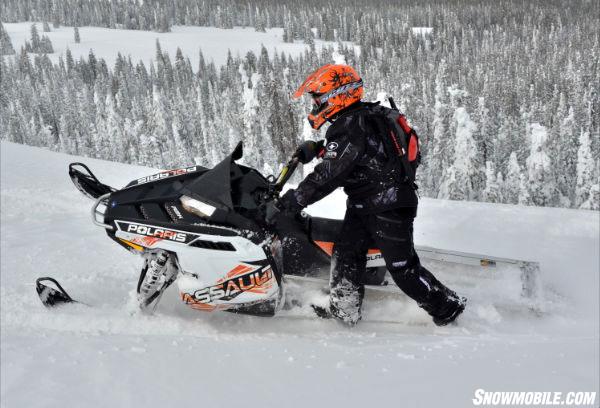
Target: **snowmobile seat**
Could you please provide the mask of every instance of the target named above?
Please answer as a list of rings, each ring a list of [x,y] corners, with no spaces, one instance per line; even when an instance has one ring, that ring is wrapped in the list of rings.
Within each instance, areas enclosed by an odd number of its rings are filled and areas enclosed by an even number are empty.
[[[320,242],[330,243],[335,242],[341,232],[343,220],[341,220],[313,217],[310,223],[309,239],[315,242],[322,241]],[[378,286],[387,285],[387,281],[385,280],[386,272],[386,267],[370,267],[365,270],[363,275],[361,278],[362,283],[366,285],[373,285]]]

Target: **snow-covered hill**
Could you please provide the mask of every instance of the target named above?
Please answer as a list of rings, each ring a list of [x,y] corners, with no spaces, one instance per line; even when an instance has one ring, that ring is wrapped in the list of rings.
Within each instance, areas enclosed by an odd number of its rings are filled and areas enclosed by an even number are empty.
[[[444,201],[423,199],[416,225],[417,244],[541,261],[544,298],[541,313],[498,309],[484,299],[472,299],[458,326],[437,329],[415,306],[403,300],[387,304],[384,312],[402,324],[379,324],[368,321],[377,313],[367,299],[365,320],[351,330],[332,322],[282,316],[271,319],[195,312],[165,296],[155,316],[140,315],[133,306],[132,295],[138,276],[139,259],[113,244],[89,219],[90,202],[73,187],[67,175],[67,163],[84,160],[103,182],[119,187],[134,178],[154,172],[150,169],[65,155],[25,146],[1,142],[1,346],[1,407],[107,406],[116,407],[159,407],[184,405],[293,407],[370,405],[420,407],[444,406],[453,407],[471,406],[474,390],[514,390],[599,391],[599,212]],[[98,307],[76,306],[46,311],[35,295],[34,280],[40,276],[53,276],[63,282],[72,295]],[[342,217],[344,195],[338,192],[310,209],[313,214]]]
[[[174,58],[178,47],[182,49],[185,56],[189,58],[194,70],[198,70],[199,52],[201,50],[207,62],[214,61],[217,66],[226,63],[228,50],[234,55],[245,56],[247,52],[252,51],[258,56],[263,44],[271,54],[274,50],[295,56],[304,52],[309,46],[301,42],[291,43],[282,42],[283,28],[272,28],[263,33],[257,32],[252,28],[237,27],[232,29],[223,29],[212,27],[174,26],[171,32],[163,33],[152,31],[112,29],[100,27],[79,27],[81,43],[75,43],[73,27],[62,26],[46,33],[42,32],[42,24],[37,23],[37,28],[40,35],[46,35],[52,43],[55,52],[49,55],[52,61],[58,62],[59,56],[64,55],[68,47],[75,59],[82,57],[87,58],[91,49],[98,58],[104,58],[109,67],[113,66],[118,53],[131,57],[134,64],[141,60],[146,64],[156,57],[156,40],[160,41],[161,49]],[[4,23],[5,29],[11,39],[14,49],[18,52],[26,41],[31,41],[30,31],[32,23],[27,22]],[[315,44],[318,49],[325,45],[335,45],[335,43],[316,40]]]

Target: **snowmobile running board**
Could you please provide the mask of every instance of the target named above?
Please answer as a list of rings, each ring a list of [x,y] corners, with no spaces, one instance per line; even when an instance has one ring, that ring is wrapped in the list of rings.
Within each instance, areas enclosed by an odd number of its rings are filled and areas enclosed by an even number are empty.
[[[518,267],[521,272],[522,290],[522,296],[532,300],[538,297],[539,293],[539,284],[540,266],[538,262],[494,257],[478,254],[455,251],[444,250],[425,246],[414,246],[421,258],[442,262],[452,263],[462,265],[496,268],[498,266],[506,265]]]

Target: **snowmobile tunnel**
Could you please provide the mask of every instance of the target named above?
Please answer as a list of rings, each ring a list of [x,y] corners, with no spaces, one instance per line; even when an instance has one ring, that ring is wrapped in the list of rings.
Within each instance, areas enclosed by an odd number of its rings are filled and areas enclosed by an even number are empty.
[[[532,300],[536,299],[540,294],[540,266],[538,262],[488,256],[479,254],[439,249],[426,246],[414,246],[420,258],[441,262],[487,268],[494,268],[500,266],[511,266],[519,269],[521,274],[522,290],[521,295],[525,298]]]
[[[540,294],[540,266],[538,262],[496,257],[473,253],[447,250],[425,246],[415,246],[416,251],[421,259],[435,261],[447,264],[453,264],[481,268],[485,271],[486,269],[506,267],[518,270],[522,286],[521,296],[526,299],[533,300],[537,299]],[[342,221],[315,217],[311,217],[309,229],[310,233],[310,238],[314,241],[334,242],[341,229]]]

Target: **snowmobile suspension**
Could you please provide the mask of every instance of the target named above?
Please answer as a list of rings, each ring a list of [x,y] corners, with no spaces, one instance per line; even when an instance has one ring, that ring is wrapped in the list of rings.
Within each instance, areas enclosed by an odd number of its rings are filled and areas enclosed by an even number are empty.
[[[160,278],[164,274],[168,258],[168,253],[165,251],[160,251],[156,257],[148,262],[147,269],[139,288],[139,292],[143,298],[147,298],[155,292],[161,282]]]

